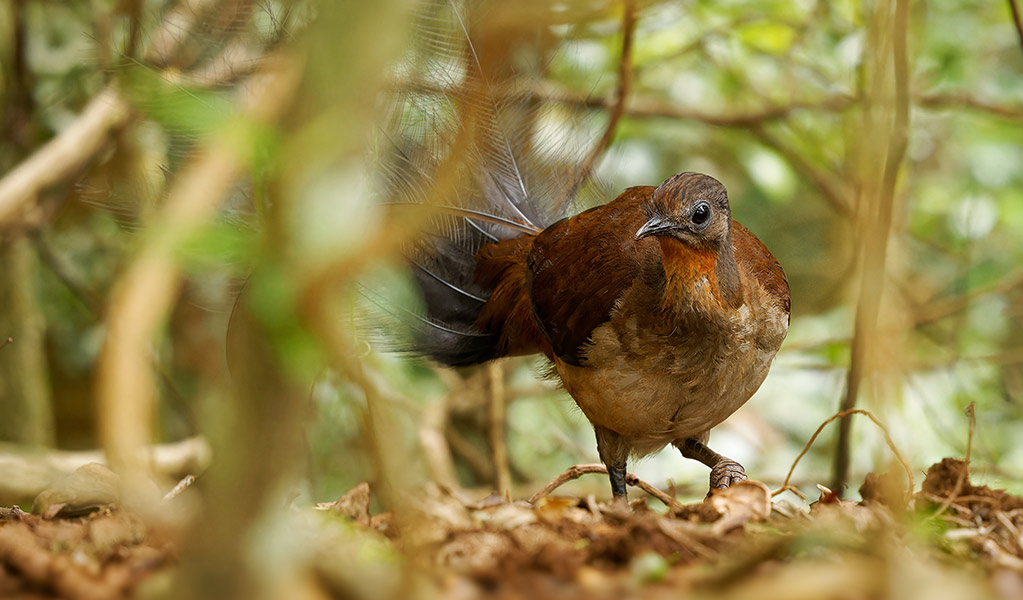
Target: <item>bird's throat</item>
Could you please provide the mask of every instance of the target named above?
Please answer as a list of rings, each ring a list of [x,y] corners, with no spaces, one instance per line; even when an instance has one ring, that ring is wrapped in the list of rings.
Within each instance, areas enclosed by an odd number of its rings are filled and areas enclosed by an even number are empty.
[[[658,237],[660,243],[665,274],[665,302],[672,303],[682,299],[688,305],[720,306],[737,307],[741,302],[739,275],[732,248],[729,243],[720,248],[691,245],[669,236]]]

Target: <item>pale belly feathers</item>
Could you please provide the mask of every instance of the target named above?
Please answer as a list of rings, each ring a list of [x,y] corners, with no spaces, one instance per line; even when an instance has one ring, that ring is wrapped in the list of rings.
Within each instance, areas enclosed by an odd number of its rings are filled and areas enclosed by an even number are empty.
[[[727,317],[710,324],[694,319],[703,326],[658,331],[663,324],[645,323],[642,315],[626,314],[616,308],[608,322],[594,330],[580,367],[555,359],[555,366],[568,391],[591,422],[621,435],[629,445],[634,456],[645,456],[674,441],[703,434],[722,422],[744,404],[762,384],[787,330],[788,316],[753,300],[730,312]],[[659,349],[654,355],[649,352],[650,347]]]

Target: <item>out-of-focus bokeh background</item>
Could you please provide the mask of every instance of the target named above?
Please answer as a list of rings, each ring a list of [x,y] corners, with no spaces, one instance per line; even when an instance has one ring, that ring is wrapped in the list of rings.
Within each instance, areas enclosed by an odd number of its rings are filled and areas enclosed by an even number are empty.
[[[372,481],[392,503],[428,480],[471,490],[510,489],[511,497],[526,497],[571,464],[598,461],[591,428],[566,394],[542,376],[543,360],[518,357],[476,370],[441,369],[391,350],[391,332],[367,322],[367,298],[414,302],[400,259],[401,245],[421,226],[421,213],[383,208],[395,183],[381,175],[381,155],[454,118],[436,100],[465,77],[468,56],[462,28],[471,31],[496,95],[514,95],[531,117],[512,121],[555,177],[594,154],[593,179],[576,205],[608,200],[630,185],[655,185],[678,171],[701,171],[726,183],[734,216],[764,241],[786,269],[793,298],[790,333],[765,384],[746,406],[711,434],[714,449],[743,463],[751,476],[776,487],[817,426],[851,400],[876,415],[916,474],[943,457],[967,454],[967,405],[974,402],[973,481],[1023,493],[1023,99],[1023,47],[1008,2],[764,1],[461,3],[198,0],[11,0],[0,9],[0,345],[0,449],[11,456],[54,457],[53,451],[101,449],[127,482],[155,475],[161,487],[214,456],[203,493],[227,533],[289,489],[304,503],[334,499],[361,481]],[[706,492],[707,469],[668,449],[631,467],[642,479],[696,501]],[[849,497],[867,473],[897,464],[878,427],[855,416],[849,440]],[[825,431],[794,474],[793,483],[807,493],[834,480],[837,422]],[[141,448],[184,441],[180,466],[147,459]],[[0,503],[31,502],[33,482],[0,481]],[[458,184],[436,180],[415,190],[428,203],[442,203]],[[568,493],[608,495],[603,476],[571,482]],[[419,108],[395,118],[395,97]]]

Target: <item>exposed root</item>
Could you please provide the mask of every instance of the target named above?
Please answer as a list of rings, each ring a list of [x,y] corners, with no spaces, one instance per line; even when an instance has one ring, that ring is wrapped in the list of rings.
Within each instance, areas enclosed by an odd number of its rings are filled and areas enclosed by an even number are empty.
[[[837,413],[826,420],[820,425],[793,463],[781,487],[772,493],[772,497],[776,496],[785,491],[793,491],[805,500],[805,496],[801,494],[790,485],[790,481],[796,467],[802,458],[807,453],[826,426],[837,419],[856,413],[865,415],[876,425],[880,428],[884,435],[887,444],[903,467],[908,479],[908,488],[910,496],[914,488],[914,478],[911,468],[894,443],[887,429],[871,412],[864,409],[850,409]]]

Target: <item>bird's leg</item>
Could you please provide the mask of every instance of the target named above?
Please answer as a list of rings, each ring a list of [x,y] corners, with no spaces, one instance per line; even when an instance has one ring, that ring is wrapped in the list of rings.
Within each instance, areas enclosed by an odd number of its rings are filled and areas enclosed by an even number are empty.
[[[725,489],[734,484],[747,479],[744,469],[742,465],[715,452],[699,439],[694,437],[690,437],[675,443],[685,458],[697,460],[711,468],[710,479],[710,489]]]
[[[614,501],[627,501],[626,472],[627,459],[629,449],[627,444],[619,434],[605,428],[597,426],[595,428],[598,452],[601,460],[607,469],[611,485]]]
[[[626,464],[623,463],[618,465],[607,465],[608,472],[612,490],[612,494],[614,499],[622,498],[627,500],[626,473]]]

